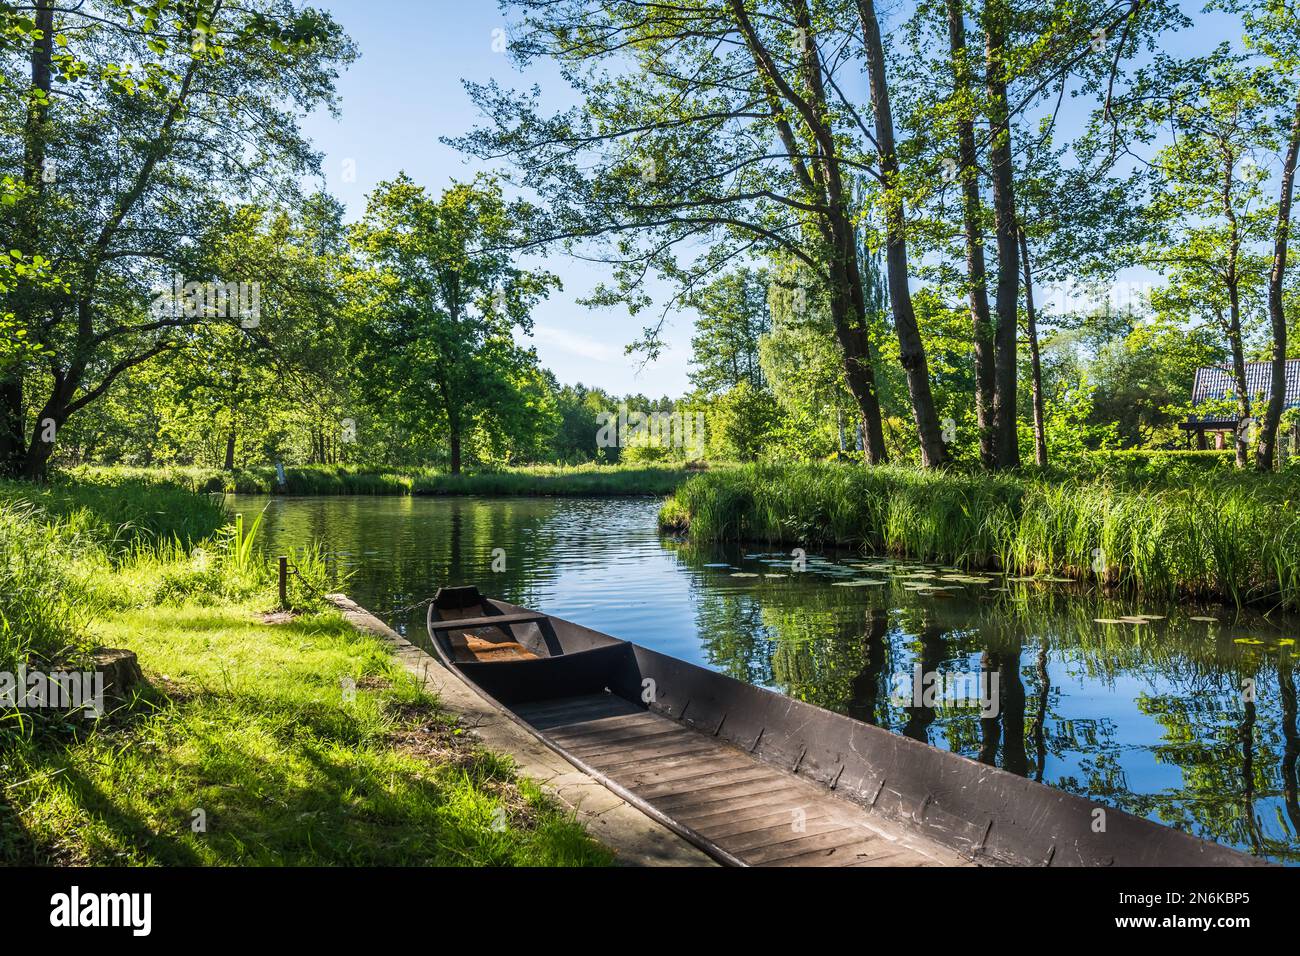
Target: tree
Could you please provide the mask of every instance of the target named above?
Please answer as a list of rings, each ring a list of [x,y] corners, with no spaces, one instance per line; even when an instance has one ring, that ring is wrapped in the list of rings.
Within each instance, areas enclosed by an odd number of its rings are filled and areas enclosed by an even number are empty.
[[[1279,428],[1285,405],[1288,326],[1284,304],[1287,262],[1295,176],[1300,147],[1300,85],[1297,75],[1300,70],[1300,20],[1293,5],[1275,2],[1243,2],[1229,0],[1222,6],[1242,14],[1248,48],[1266,57],[1283,93],[1276,101],[1281,104],[1274,122],[1287,133],[1278,136],[1285,144],[1278,180],[1278,198],[1272,236],[1272,260],[1269,275],[1267,298],[1272,338],[1270,393],[1256,448],[1256,468],[1270,471],[1274,466]]]
[[[771,286],[770,302],[772,327],[759,342],[759,358],[763,375],[781,411],[780,419],[769,428],[768,454],[777,458],[812,459],[857,446],[851,438],[863,430],[860,409],[849,389],[827,303],[785,276],[780,276]]]
[[[1025,335],[1030,359],[1031,403],[1036,464],[1047,465],[1046,415],[1039,337],[1040,304],[1035,298],[1035,288],[1048,284],[1059,286],[1112,279],[1123,260],[1123,251],[1132,249],[1142,238],[1142,220],[1129,199],[1140,191],[1141,176],[1119,178],[1080,162],[1076,154],[1071,164],[1066,150],[1056,147],[1049,128],[1036,138],[1028,138],[1016,165],[1018,226],[1025,298]]]
[[[1117,110],[1140,137],[1150,140],[1156,129],[1172,129],[1175,138],[1155,154],[1155,193],[1145,210],[1144,222],[1152,237],[1140,250],[1141,260],[1169,277],[1170,286],[1155,293],[1162,312],[1177,308],[1217,324],[1229,345],[1239,421],[1235,444],[1237,466],[1245,468],[1248,460],[1248,433],[1244,426],[1251,418],[1252,399],[1245,377],[1246,336],[1259,299],[1265,260],[1261,252],[1271,217],[1261,186],[1262,175],[1254,155],[1272,148],[1277,130],[1268,120],[1277,90],[1269,73],[1248,67],[1225,43],[1210,55],[1178,62],[1162,56],[1145,72],[1129,100]]]
[[[296,112],[332,106],[335,71],[353,57],[351,44],[328,15],[275,0],[257,0],[236,6],[221,0],[159,0],[144,4],[113,0],[56,6],[54,0],[37,0],[33,29],[26,32],[21,57],[4,56],[2,88],[9,102],[18,90],[23,108],[3,111],[6,127],[0,167],[24,188],[17,202],[0,208],[0,228],[18,238],[19,251],[56,263],[57,281],[38,285],[20,282],[6,294],[0,314],[11,313],[42,353],[39,363],[23,362],[10,369],[0,390],[0,474],[38,477],[54,449],[48,437],[75,414],[101,398],[120,376],[177,345],[176,332],[213,319],[207,309],[160,317],[146,312],[155,287],[178,275],[213,281],[194,272],[202,217],[214,198],[243,195],[255,188],[291,194],[296,178],[315,169],[316,158],[297,133]],[[39,372],[46,387],[28,410],[26,384]]]
[[[766,269],[755,270],[746,268],[725,275],[715,280],[696,293],[691,303],[699,314],[692,342],[692,364],[697,367],[689,375],[692,384],[708,393],[721,393],[742,383],[759,390],[765,385],[759,360],[759,340],[772,328],[768,300],[770,279]]]
[[[469,184],[454,184],[435,200],[404,174],[391,182],[381,183],[370,196],[363,220],[354,228],[353,243],[370,268],[357,279],[354,346],[375,413],[404,423],[407,427],[445,432],[452,474],[461,472],[464,446],[476,429],[514,434],[528,417],[519,406],[530,398],[519,384],[534,374],[537,355],[514,344],[513,330],[531,330],[530,308],[560,283],[547,271],[526,271],[513,265],[510,249],[519,242],[518,229],[533,215],[526,203],[505,201],[498,183],[482,175]]]
[[[893,209],[884,164],[895,160],[862,119],[864,109],[844,94],[838,72],[856,57],[882,58],[878,29],[872,41],[873,9],[844,1],[766,3],[731,0],[691,5],[688,17],[671,7],[586,0],[525,0],[514,52],[524,64],[553,58],[583,101],[583,106],[551,118],[539,114],[534,97],[519,97],[494,84],[469,86],[472,95],[486,106],[493,124],[451,142],[482,159],[509,158],[523,174],[518,180],[544,197],[550,218],[542,241],[577,243],[614,265],[618,285],[592,299],[599,304],[625,303],[635,312],[647,305],[642,282],[654,270],[679,282],[684,297],[738,257],[779,255],[801,263],[819,294],[824,290],[848,381],[867,427],[868,460],[884,461],[885,449],[858,253],[868,222],[860,213],[864,200]],[[918,332],[907,302],[904,232],[896,216],[885,244],[892,244],[894,320],[916,423],[931,465],[941,463],[943,453]],[[873,100],[887,109],[887,80],[878,61],[873,80]],[[649,355],[657,355],[659,326],[651,326],[643,343]],[[679,262],[680,247],[696,255]]]
[[[886,272],[891,304],[891,316],[898,334],[901,363],[906,373],[921,449],[922,463],[928,467],[946,464],[947,457],[931,391],[928,365],[910,293],[905,210],[883,43],[873,0],[857,0],[863,32],[872,109],[875,120],[875,142],[879,159],[885,223]]]

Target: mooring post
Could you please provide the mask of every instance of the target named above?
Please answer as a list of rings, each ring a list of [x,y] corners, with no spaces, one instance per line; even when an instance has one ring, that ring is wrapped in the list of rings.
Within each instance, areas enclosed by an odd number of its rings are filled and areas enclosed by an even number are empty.
[[[287,556],[282,555],[278,557],[279,583],[279,595],[280,605],[283,610],[288,608],[287,592],[288,560]]]

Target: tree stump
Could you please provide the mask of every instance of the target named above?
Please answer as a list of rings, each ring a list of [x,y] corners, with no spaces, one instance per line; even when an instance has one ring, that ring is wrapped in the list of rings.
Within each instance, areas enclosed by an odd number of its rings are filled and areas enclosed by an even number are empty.
[[[92,652],[93,663],[96,670],[104,675],[104,692],[106,697],[119,701],[124,701],[129,698],[132,690],[144,680],[135,652],[124,649],[100,648]]]

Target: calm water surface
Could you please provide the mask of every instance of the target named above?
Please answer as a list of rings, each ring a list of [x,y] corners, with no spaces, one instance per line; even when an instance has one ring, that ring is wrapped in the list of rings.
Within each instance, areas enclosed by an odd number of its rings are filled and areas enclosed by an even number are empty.
[[[267,551],[282,554],[315,539],[349,572],[351,596],[413,638],[423,638],[423,609],[407,610],[443,584],[476,584],[492,596],[547,612],[1044,782],[1281,862],[1300,863],[1300,803],[1297,799],[1297,699],[1294,672],[1296,622],[1237,617],[1221,608],[1192,608],[1105,599],[1064,583],[1023,583],[990,575],[960,582],[951,570],[860,555],[809,552],[805,572],[792,570],[790,554],[761,553],[763,549],[701,548],[658,534],[656,499],[266,498],[238,497],[232,505],[250,515],[266,507]],[[982,719],[978,708],[942,699],[915,707],[909,682],[918,664],[922,672],[954,675],[998,672],[1001,710],[995,719]],[[1144,624],[1096,624],[1096,620],[1155,615]],[[505,572],[492,572],[494,549],[505,550]]]

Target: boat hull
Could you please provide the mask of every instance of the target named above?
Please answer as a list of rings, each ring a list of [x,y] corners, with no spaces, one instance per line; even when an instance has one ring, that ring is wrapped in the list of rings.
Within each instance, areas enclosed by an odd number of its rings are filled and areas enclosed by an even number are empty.
[[[444,636],[432,631],[442,612],[435,602],[430,614],[432,642],[443,662],[546,744],[666,825],[725,863],[767,862],[768,846],[748,856],[737,850],[727,815],[748,812],[760,821],[812,811],[840,828],[804,841],[850,840],[855,853],[871,863],[870,843],[842,815],[843,806],[851,804],[867,829],[885,832],[894,846],[911,847],[910,865],[969,863],[1032,866],[1259,866],[1255,857],[973,760],[554,617],[519,638],[522,645],[559,656],[510,663],[456,663]],[[513,614],[527,611],[503,602],[483,600],[486,613]],[[806,850],[788,859],[818,858],[818,850]],[[780,824],[771,836],[783,847]],[[708,820],[716,834],[691,820]],[[792,852],[805,844],[788,839]]]

